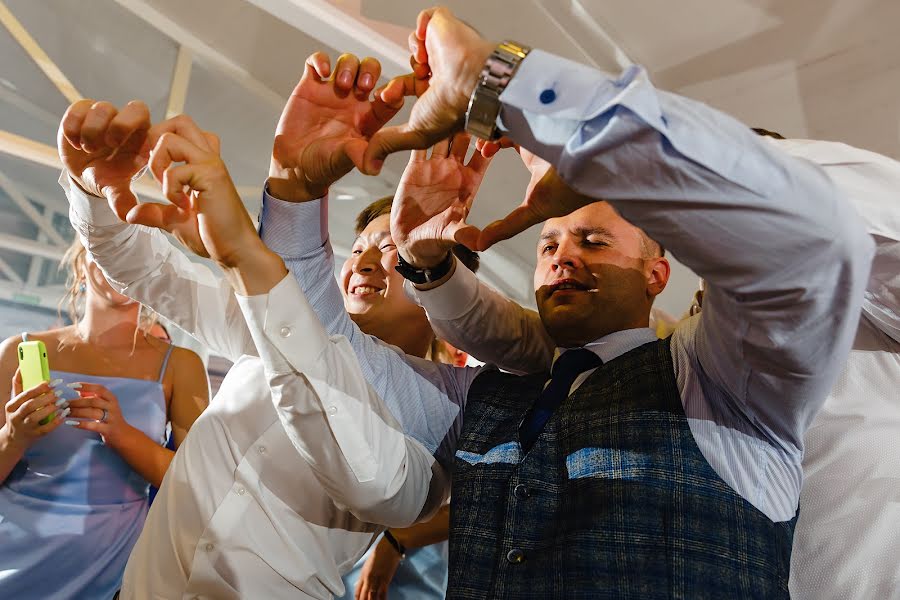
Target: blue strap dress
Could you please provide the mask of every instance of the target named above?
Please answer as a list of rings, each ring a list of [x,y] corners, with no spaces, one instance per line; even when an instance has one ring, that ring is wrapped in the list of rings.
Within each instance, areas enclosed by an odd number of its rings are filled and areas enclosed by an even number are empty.
[[[63,424],[33,444],[0,487],[0,599],[111,599],[120,586],[127,559],[141,531],[148,509],[148,483],[113,450],[104,445],[99,435]],[[167,416],[162,380],[172,349],[170,345],[157,381],[115,377],[101,377],[51,370],[51,379],[62,379],[66,384],[78,381],[105,385],[117,398],[125,420],[152,439],[165,443]],[[70,392],[67,397],[74,398],[77,394]]]

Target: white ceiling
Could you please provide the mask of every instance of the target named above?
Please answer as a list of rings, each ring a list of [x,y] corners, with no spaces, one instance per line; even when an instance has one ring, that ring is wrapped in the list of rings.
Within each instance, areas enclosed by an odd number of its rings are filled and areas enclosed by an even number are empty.
[[[900,159],[900,37],[895,32],[900,19],[899,0],[584,0],[451,0],[445,3],[490,39],[510,38],[612,71],[631,60],[647,66],[658,86],[701,99],[746,121],[790,136],[840,140]],[[223,153],[252,215],[257,213],[273,133],[281,105],[301,74],[305,57],[315,50],[346,51],[379,57],[387,76],[400,73],[407,63],[406,37],[418,11],[431,3],[407,0],[179,0],[5,0],[7,7],[82,95],[122,103],[137,97],[150,104],[155,120],[164,118],[179,47],[191,50],[192,64],[184,108],[204,127],[219,133],[223,141]],[[0,27],[0,129],[53,147],[57,123],[68,102],[7,31]],[[331,235],[339,256],[352,242],[352,225],[356,212],[370,201],[392,192],[406,161],[404,156],[395,156],[379,179],[352,174],[337,185],[331,203]],[[533,230],[485,254],[483,277],[521,302],[532,303],[531,274],[536,234]],[[479,225],[499,217],[519,201],[528,177],[514,156],[500,156],[492,166],[470,220]],[[0,258],[0,299],[30,294],[42,302],[58,291],[46,260],[11,250],[8,243]],[[66,203],[55,183],[55,169],[0,153],[0,168],[31,201],[64,219]],[[679,315],[686,307],[697,280],[680,264],[657,306]],[[0,234],[38,239],[38,229],[0,189]],[[2,274],[11,270],[24,282],[19,283]]]

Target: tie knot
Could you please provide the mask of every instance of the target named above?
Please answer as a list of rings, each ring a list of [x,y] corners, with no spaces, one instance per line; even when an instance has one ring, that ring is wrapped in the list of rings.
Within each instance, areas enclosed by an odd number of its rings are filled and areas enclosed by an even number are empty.
[[[551,378],[555,379],[560,378],[571,378],[574,380],[579,374],[602,365],[602,360],[592,351],[582,348],[564,351],[556,360],[551,370]]]

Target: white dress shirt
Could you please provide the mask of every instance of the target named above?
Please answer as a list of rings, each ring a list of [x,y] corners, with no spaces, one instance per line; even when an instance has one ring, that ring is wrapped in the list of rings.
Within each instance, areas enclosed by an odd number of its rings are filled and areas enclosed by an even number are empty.
[[[120,223],[103,199],[89,197],[65,177],[59,180],[70,201],[70,218],[89,251],[116,288],[163,314],[214,351],[236,362],[207,410],[198,418],[172,461],[125,571],[122,598],[329,598],[344,593],[341,575],[350,569],[385,526],[405,527],[441,506],[448,485],[430,450],[401,433],[398,423],[366,380],[345,337],[329,338],[291,275],[264,296],[236,297],[226,282],[203,264],[191,262],[158,230]]]
[[[699,103],[654,89],[640,68],[630,68],[619,79],[540,51],[531,51],[501,97],[503,126],[515,141],[551,162],[569,185],[587,196],[606,199],[627,219],[644,230],[708,282],[703,314],[682,323],[673,335],[672,350],[678,384],[691,430],[703,455],[723,480],[773,521],[789,520],[796,513],[802,481],[803,436],[825,398],[852,344],[873,248],[859,217],[818,167],[773,148],[742,124]],[[479,358],[513,371],[545,370],[553,353],[537,317],[501,297],[462,268],[445,285],[426,292],[415,292],[439,336]]]
[[[836,383],[805,436],[806,452],[803,462],[805,481],[801,494],[799,518],[794,539],[789,591],[795,600],[886,599],[900,597],[900,425],[900,162],[874,153],[833,142],[768,139],[787,153],[819,164],[857,208],[875,242],[876,249],[855,342]]]

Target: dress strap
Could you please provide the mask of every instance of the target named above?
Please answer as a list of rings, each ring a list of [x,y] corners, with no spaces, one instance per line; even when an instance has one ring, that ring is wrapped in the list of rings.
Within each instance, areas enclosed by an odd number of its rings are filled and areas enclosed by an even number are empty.
[[[161,384],[171,355],[174,348],[174,344],[170,343],[163,362],[162,365],[159,376],[158,380]]]
[[[28,333],[26,332],[22,332],[21,337],[22,335],[22,340],[23,342],[27,342],[28,340]]]

